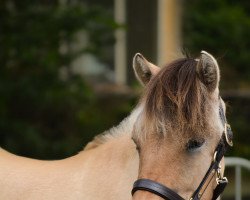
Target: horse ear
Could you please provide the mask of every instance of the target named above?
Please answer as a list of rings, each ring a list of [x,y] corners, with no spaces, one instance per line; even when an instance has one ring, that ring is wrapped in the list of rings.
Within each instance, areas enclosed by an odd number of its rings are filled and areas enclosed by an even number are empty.
[[[209,92],[213,92],[219,85],[220,77],[220,73],[218,65],[216,59],[210,54],[205,51],[201,51],[201,54],[199,60],[198,58],[198,62],[196,70],[198,74],[199,78],[204,84],[207,88]]]
[[[142,54],[138,53],[134,55],[133,62],[133,66],[135,74],[137,78],[142,84],[142,85],[146,85],[149,82],[153,75],[157,74],[160,69],[160,68],[149,62],[144,58]]]

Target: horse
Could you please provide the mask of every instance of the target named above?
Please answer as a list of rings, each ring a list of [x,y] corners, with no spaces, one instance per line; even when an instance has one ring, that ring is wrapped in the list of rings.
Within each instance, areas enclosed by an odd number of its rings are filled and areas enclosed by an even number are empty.
[[[102,199],[111,200],[145,200],[168,199],[172,200],[191,199],[216,199],[222,191],[227,178],[223,177],[224,165],[223,156],[228,145],[232,143],[231,131],[225,117],[225,104],[219,94],[220,73],[218,63],[212,55],[202,50],[198,58],[180,58],[161,68],[151,63],[138,52],[133,59],[133,67],[136,77],[144,87],[144,91],[137,105],[130,115],[117,126],[97,136],[78,154],[65,159],[51,161],[39,160],[21,157],[0,149],[0,200],[98,200]]]

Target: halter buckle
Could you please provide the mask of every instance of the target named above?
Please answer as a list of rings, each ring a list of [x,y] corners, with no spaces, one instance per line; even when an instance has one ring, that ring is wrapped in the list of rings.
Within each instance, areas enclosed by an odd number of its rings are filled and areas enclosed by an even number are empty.
[[[217,176],[216,181],[218,185],[218,182],[219,181],[223,179],[224,178],[221,173],[221,165],[219,165],[217,171]],[[218,181],[217,180],[218,178]]]
[[[226,177],[222,177],[224,178],[218,178],[216,179],[217,185],[214,191],[213,195],[212,200],[216,200],[220,195],[221,194],[222,194],[224,190],[228,183],[228,181]]]
[[[216,181],[217,185],[226,184],[228,183],[228,179],[225,177],[221,177],[223,178],[216,178]]]
[[[219,165],[217,171],[217,178],[216,179],[217,185],[224,184],[226,183],[227,185],[228,181],[226,177],[223,177],[222,173],[221,172],[221,165]]]

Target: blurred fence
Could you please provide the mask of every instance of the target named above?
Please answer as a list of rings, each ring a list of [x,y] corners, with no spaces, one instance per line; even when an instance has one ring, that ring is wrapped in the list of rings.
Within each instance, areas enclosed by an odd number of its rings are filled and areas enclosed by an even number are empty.
[[[244,168],[250,170],[250,161],[246,159],[237,157],[228,157],[224,159],[226,160],[225,161],[226,167],[235,167],[235,200],[242,200],[242,195],[241,191],[242,185],[242,177],[241,168]]]

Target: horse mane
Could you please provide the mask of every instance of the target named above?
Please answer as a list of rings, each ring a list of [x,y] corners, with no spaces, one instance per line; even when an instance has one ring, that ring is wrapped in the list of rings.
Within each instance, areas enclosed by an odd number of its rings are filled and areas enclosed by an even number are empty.
[[[158,122],[165,125],[167,121],[174,128],[179,128],[193,130],[197,127],[204,127],[205,109],[204,105],[206,100],[205,96],[207,96],[203,85],[199,79],[196,72],[197,60],[190,58],[180,58],[165,66],[160,70],[160,72],[153,77],[147,85],[145,93],[142,99],[145,103],[145,110],[147,121],[156,124]]]
[[[205,87],[199,79],[196,70],[197,60],[190,58],[180,58],[165,66],[150,80],[146,87],[145,92],[141,99],[141,103],[142,107],[137,107],[128,118],[124,119],[117,127],[114,127],[95,137],[83,150],[87,150],[95,148],[113,138],[118,137],[122,134],[132,132],[134,127],[133,126],[136,120],[141,120],[142,118],[138,118],[139,114],[143,109],[147,122],[139,123],[139,126],[135,126],[136,129],[145,123],[147,130],[142,132],[150,131],[161,128],[161,132],[165,133],[167,129],[171,128],[182,133],[184,129],[192,133],[197,132],[201,133],[206,123],[206,113],[207,113],[205,105],[207,104],[206,98],[207,96]],[[200,128],[199,132],[196,128]]]
[[[110,129],[94,137],[95,138],[84,147],[84,150],[88,150],[93,149],[105,143],[110,140],[118,137],[122,135],[127,133],[131,133],[133,129],[133,126],[140,113],[142,109],[140,106],[137,106],[128,117],[122,120],[118,126],[113,127]]]

